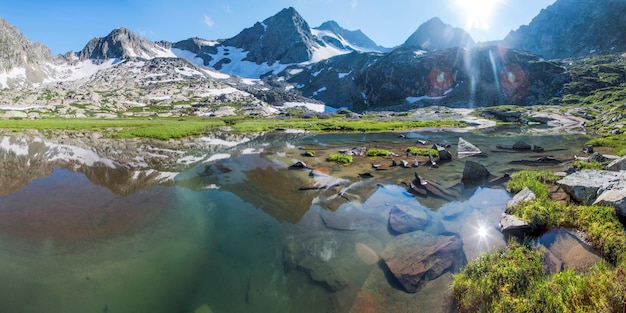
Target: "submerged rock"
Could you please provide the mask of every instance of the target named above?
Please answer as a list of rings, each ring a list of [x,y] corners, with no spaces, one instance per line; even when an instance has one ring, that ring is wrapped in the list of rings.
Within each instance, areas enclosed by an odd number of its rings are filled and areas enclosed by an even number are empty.
[[[426,209],[422,207],[413,208],[403,205],[395,205],[391,210],[389,216],[389,225],[391,229],[398,233],[402,234],[412,232],[418,230],[422,230],[428,226],[431,220],[431,218]]]
[[[457,236],[437,236],[421,231],[417,231],[395,237],[387,247],[382,251],[381,256],[389,269],[402,285],[407,292],[415,293],[425,282],[433,280],[440,276],[446,271],[460,265],[460,262],[463,258],[461,254],[461,243]]]

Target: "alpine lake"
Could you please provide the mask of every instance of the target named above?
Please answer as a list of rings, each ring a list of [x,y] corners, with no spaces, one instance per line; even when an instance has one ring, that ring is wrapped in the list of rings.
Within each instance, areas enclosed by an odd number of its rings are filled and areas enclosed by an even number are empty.
[[[524,169],[565,171],[589,138],[583,134],[556,133],[546,129],[522,129],[515,125],[464,132],[436,129],[385,133],[321,134],[281,131],[235,137],[221,132],[174,145],[145,140],[110,140],[89,134],[48,136],[34,131],[0,134],[0,312],[109,312],[194,313],[267,312],[456,312],[451,289],[453,275],[469,260],[506,243],[498,222],[511,195],[507,192],[505,174]],[[597,261],[597,255],[567,231],[555,231],[539,239],[569,266],[582,266]],[[441,238],[455,242],[454,248],[430,253],[436,260],[424,260],[420,266],[436,263],[410,291],[390,269],[432,248],[432,241]],[[328,155],[357,147],[388,149],[397,155],[384,157],[355,156],[349,166],[327,161]],[[430,148],[435,143],[445,144],[453,159],[432,166],[428,156],[407,156],[406,149],[413,146]],[[467,160],[486,166],[492,177],[478,184],[463,184],[462,175]],[[456,156],[459,137],[477,146],[483,153],[463,158]],[[519,141],[542,147],[543,151],[500,149],[497,145],[510,146]],[[420,215],[420,225],[406,225],[412,214]],[[409,162],[408,167],[390,165],[403,159]],[[298,161],[306,162],[306,168],[293,167]],[[314,151],[314,156],[304,156],[307,150]]]

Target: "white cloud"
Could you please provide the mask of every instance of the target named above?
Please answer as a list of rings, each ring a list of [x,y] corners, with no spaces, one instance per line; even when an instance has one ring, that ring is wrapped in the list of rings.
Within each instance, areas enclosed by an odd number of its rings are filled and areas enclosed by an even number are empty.
[[[153,31],[149,30],[137,29],[137,31],[140,35],[141,36],[143,37],[155,35],[155,33]]]
[[[356,0],[352,0],[351,3],[352,8],[355,9],[356,9],[358,5],[358,1]]]
[[[231,8],[230,5],[227,4],[223,6],[223,7],[224,12],[228,12],[227,13],[231,12]]]
[[[209,16],[205,15],[204,14],[204,18],[202,22],[202,23],[206,25],[210,28],[214,26],[215,24],[215,23]]]

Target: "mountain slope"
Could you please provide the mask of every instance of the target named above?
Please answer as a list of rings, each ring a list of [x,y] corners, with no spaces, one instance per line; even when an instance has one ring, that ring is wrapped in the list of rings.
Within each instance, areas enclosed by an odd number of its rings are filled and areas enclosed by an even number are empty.
[[[597,0],[593,1],[581,0],[559,0],[540,12],[529,24],[509,33],[503,41],[503,46],[519,49],[527,50],[541,55],[549,59],[559,59],[563,58],[585,56],[595,53],[609,53],[626,51],[626,14],[626,1],[620,0]]]
[[[80,60],[95,59],[113,59],[111,58],[125,59],[131,57],[138,57],[148,59],[156,57],[175,57],[175,55],[170,51],[145,38],[138,36],[124,26],[114,30],[108,36],[94,38],[88,42],[86,46],[79,52],[77,56]]]
[[[41,83],[47,76],[47,68],[46,64],[52,60],[50,51],[46,46],[40,43],[34,43],[24,36],[17,28],[10,24],[4,19],[0,18],[0,88],[14,87],[28,85],[34,83]]]
[[[475,42],[467,32],[462,29],[453,27],[451,25],[443,23],[439,18],[435,17],[420,25],[416,31],[401,45],[404,46],[415,46],[427,51],[440,50],[450,48],[460,47],[469,48],[474,46]]]
[[[330,42],[336,45],[340,45],[348,49],[352,49],[358,51],[387,52],[389,49],[382,47],[378,45],[360,30],[351,31],[343,28],[335,21],[328,21],[313,29],[319,32],[318,38],[327,42]],[[331,36],[326,35],[329,32]],[[328,37],[319,37],[325,35]],[[343,43],[344,41],[347,45]]]

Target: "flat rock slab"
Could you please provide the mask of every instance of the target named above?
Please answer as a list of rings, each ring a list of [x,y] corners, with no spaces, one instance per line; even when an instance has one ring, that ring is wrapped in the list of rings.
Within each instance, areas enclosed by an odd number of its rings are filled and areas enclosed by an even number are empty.
[[[433,280],[441,275],[446,271],[456,266],[460,266],[460,261],[463,259],[461,254],[461,242],[457,236],[437,236],[421,231],[417,231],[395,237],[387,247],[382,251],[381,256],[387,266],[407,292],[415,293],[425,282]]]
[[[564,190],[578,202],[589,205],[595,202],[601,190],[606,188],[611,185],[618,183],[620,179],[626,179],[626,172],[622,171],[618,172],[601,170],[583,170],[567,176],[557,182]]]

